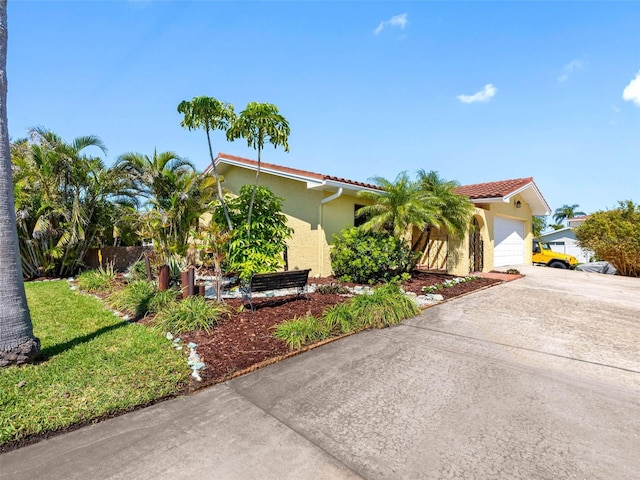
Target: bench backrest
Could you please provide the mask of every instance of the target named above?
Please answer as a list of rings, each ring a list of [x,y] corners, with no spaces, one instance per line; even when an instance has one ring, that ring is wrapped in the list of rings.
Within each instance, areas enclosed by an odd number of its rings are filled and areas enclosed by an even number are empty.
[[[303,288],[307,283],[310,269],[304,270],[296,270],[262,274],[254,274],[251,279],[248,290],[255,292],[259,292],[271,290],[290,288]]]

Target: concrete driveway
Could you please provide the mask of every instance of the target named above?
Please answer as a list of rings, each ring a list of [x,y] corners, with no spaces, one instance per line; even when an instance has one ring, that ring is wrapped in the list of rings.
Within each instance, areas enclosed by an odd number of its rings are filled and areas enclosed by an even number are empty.
[[[0,456],[0,478],[131,479],[359,478],[378,479],[410,478],[637,479],[640,466],[640,280],[536,267],[518,267],[527,277],[433,307],[398,327],[355,335],[189,397],[173,400]]]

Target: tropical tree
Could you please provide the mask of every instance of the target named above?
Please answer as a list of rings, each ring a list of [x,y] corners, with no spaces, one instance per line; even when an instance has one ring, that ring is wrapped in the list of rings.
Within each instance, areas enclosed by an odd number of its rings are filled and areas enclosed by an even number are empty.
[[[139,195],[146,198],[145,209],[141,216],[141,233],[152,235],[165,259],[174,253],[184,255],[188,247],[189,233],[214,197],[215,179],[208,175],[199,175],[192,163],[172,152],[162,152],[158,154],[155,150],[152,157],[133,152],[121,155],[116,162],[115,168],[130,175],[135,188]]]
[[[33,333],[33,328],[24,288],[17,236],[12,177],[12,169],[7,122],[7,83],[6,66],[7,44],[7,0],[0,0],[0,271],[3,277],[0,293],[0,366],[5,366],[29,362],[39,355],[40,343]]]
[[[182,101],[178,106],[178,112],[183,113],[183,119],[181,122],[181,126],[190,130],[201,128],[205,129],[207,139],[212,169],[217,186],[218,194],[218,199],[221,203],[229,231],[234,229],[230,219],[222,190],[220,179],[215,162],[212,148],[210,135],[211,131],[220,130],[227,131],[230,125],[236,118],[234,111],[233,105],[222,102],[214,98],[203,96],[195,97],[190,101]]]
[[[446,228],[449,234],[455,237],[463,236],[469,228],[469,223],[473,215],[474,208],[467,196],[456,194],[455,190],[460,184],[455,181],[449,181],[441,177],[434,171],[427,172],[421,169],[417,172],[419,189],[419,196],[422,202],[429,205],[434,212],[432,216],[434,221],[428,221],[414,245],[414,250],[419,250],[425,237],[428,244],[431,231],[433,227]]]
[[[107,243],[107,239],[112,237],[114,221],[119,215],[119,208],[124,205],[136,205],[135,194],[125,176],[105,167],[103,160],[98,157],[87,156],[83,151],[89,147],[95,147],[104,153],[106,149],[98,137],[92,136],[79,137],[68,143],[53,132],[39,126],[30,130],[30,141],[20,141],[14,144],[11,149],[14,174],[14,195],[23,272],[28,277],[47,274],[62,275],[73,273],[80,266],[88,247]]]
[[[546,216],[532,216],[532,229],[534,237],[539,237],[546,228],[547,226],[547,220]]]
[[[290,129],[287,120],[280,114],[278,109],[275,105],[267,103],[251,102],[247,106],[234,121],[227,132],[227,138],[232,141],[238,138],[244,138],[249,146],[257,150],[258,164],[250,203],[247,215],[248,232],[251,236],[251,221],[256,192],[261,166],[261,152],[266,142],[271,143],[276,148],[280,146],[284,147],[285,152],[289,152],[288,140]]]
[[[360,191],[358,196],[372,203],[361,208],[356,213],[358,217],[363,217],[367,219],[360,227],[366,231],[383,232],[405,241],[410,241],[412,229],[416,228],[422,230],[428,225],[439,225],[438,210],[435,204],[426,200],[421,191],[420,185],[410,179],[406,171],[402,171],[393,182],[379,176],[369,179],[382,189],[378,191]]]
[[[579,206],[578,204],[568,205],[565,204],[555,210],[553,218],[556,224],[561,224],[568,219],[573,218],[577,216],[586,215],[586,213],[578,210]]]

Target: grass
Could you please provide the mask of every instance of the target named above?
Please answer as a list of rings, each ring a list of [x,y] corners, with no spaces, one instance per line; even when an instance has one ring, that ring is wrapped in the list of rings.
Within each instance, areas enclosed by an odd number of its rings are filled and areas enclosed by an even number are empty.
[[[63,429],[74,424],[83,423],[137,406],[176,393],[180,382],[186,379],[188,371],[184,356],[175,350],[161,333],[140,325],[124,322],[103,307],[99,300],[71,291],[66,281],[27,283],[26,288],[35,334],[41,340],[43,359],[38,364],[0,369],[0,445],[35,434]]]
[[[223,303],[217,303],[206,301],[203,297],[193,296],[185,299],[179,302],[174,302],[167,305],[159,311],[154,321],[154,326],[159,330],[163,332],[169,332],[173,334],[181,334],[186,332],[203,330],[209,334],[217,322],[222,315],[228,312],[228,307]]]

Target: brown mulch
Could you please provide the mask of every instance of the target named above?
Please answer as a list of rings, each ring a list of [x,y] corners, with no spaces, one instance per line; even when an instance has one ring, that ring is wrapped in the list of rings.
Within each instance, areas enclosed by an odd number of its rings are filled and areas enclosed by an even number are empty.
[[[347,301],[350,297],[333,294],[311,293],[308,298],[289,296],[254,299],[255,312],[240,309],[241,301],[237,299],[226,301],[232,312],[225,318],[218,322],[212,333],[200,332],[192,332],[181,336],[185,343],[192,342],[197,344],[197,351],[207,366],[200,373],[203,382],[191,381],[190,390],[221,382],[241,372],[287,355],[290,351],[286,344],[273,336],[275,326],[286,320],[304,316],[309,313],[314,316],[320,316],[323,310],[337,303]],[[421,295],[423,286],[433,285],[454,277],[450,275],[420,272],[414,272],[411,280],[403,284],[403,289]],[[469,293],[502,282],[498,280],[485,278],[478,279],[443,289],[438,292],[448,299]],[[310,284],[346,284],[338,281],[333,277],[317,279],[309,279]]]

